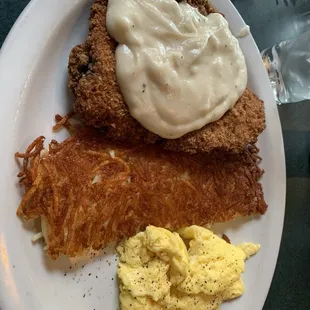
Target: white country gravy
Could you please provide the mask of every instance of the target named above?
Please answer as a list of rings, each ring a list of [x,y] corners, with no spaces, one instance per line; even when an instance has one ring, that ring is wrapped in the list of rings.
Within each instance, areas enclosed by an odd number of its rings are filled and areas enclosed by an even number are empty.
[[[125,101],[129,108],[130,114],[146,128],[164,138],[171,139],[178,138],[189,132],[193,131],[221,118],[227,110],[231,109],[246,88],[247,80],[247,70],[245,60],[237,40],[232,34],[227,21],[222,15],[215,13],[205,17],[196,9],[185,3],[178,3],[174,0],[109,0],[107,16],[107,27],[110,34],[119,44],[116,50],[116,69],[117,79]]]

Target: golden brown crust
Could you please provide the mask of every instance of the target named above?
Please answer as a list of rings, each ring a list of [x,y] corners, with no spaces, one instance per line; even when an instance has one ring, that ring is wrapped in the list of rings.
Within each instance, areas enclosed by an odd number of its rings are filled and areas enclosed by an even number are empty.
[[[72,257],[84,255],[89,249],[98,250],[113,241],[118,241],[124,236],[129,237],[150,224],[161,227],[178,228],[194,224],[200,225],[231,220],[238,216],[245,216],[265,213],[267,206],[264,200],[261,184],[257,183],[263,172],[258,166],[259,159],[256,147],[250,146],[240,154],[217,151],[210,154],[202,154],[190,155],[182,152],[178,153],[166,151],[157,146],[126,146],[107,141],[99,131],[85,127],[70,138],[59,144],[54,141],[50,144],[49,152],[41,157],[38,152],[32,152],[42,148],[42,136],[26,151],[27,164],[29,154],[33,154],[29,166],[25,167],[20,175],[26,188],[26,192],[20,205],[17,214],[26,220],[42,216],[47,222],[49,246],[46,253],[55,259],[61,253]],[[109,154],[109,150],[114,150],[115,156]]]
[[[104,128],[108,136],[114,140],[135,142],[161,143],[163,147],[173,150],[192,152],[207,152],[217,148],[238,151],[242,151],[245,145],[256,141],[258,136],[265,128],[265,121],[264,104],[248,88],[232,110],[225,114],[221,120],[207,125],[201,129],[190,133],[176,140],[165,140],[143,128],[130,114],[127,106],[124,101],[116,80],[115,67],[116,62],[114,54],[117,43],[108,35],[105,24],[107,4],[107,0],[96,0],[92,6],[90,19],[89,36],[85,44],[77,46],[71,50],[68,69],[69,73],[69,86],[75,97],[74,110],[80,115],[87,125]],[[203,13],[215,12],[214,8],[205,0],[187,0],[190,4],[198,8]]]
[[[257,138],[263,130],[265,126],[265,116],[263,103],[247,88],[243,95],[232,109],[228,112],[218,121],[210,124],[199,130],[190,133],[176,140],[167,140],[163,143],[165,148],[178,151],[185,151],[195,153],[201,151],[208,152],[214,148],[221,149],[242,151],[246,143],[256,143]]]

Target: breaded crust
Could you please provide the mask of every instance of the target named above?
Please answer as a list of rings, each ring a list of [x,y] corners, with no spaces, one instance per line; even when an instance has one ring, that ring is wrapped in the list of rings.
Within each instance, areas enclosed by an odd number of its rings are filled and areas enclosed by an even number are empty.
[[[116,78],[116,60],[114,54],[117,44],[107,33],[106,22],[107,0],[96,0],[92,6],[90,18],[89,34],[85,44],[76,46],[71,52],[68,65],[69,75],[69,86],[75,97],[74,110],[80,115],[87,125],[104,129],[109,137],[115,140],[137,143],[143,142],[160,144],[165,148],[178,151],[195,152],[209,152],[215,149],[233,150],[237,152],[242,151],[246,144],[255,143],[259,134],[265,129],[265,115],[263,102],[247,88],[244,93],[232,109],[225,114],[219,121],[206,125],[202,129],[191,132],[178,139],[172,140],[165,140],[143,128],[130,114],[127,106],[122,97]],[[188,0],[187,2],[196,7],[204,14],[215,12],[214,8],[205,0]]]
[[[217,151],[210,154],[200,154],[192,155],[182,152],[167,151],[156,145],[141,146],[122,145],[106,140],[98,130],[89,127],[81,130],[62,143],[52,142],[47,153],[42,153],[43,137],[36,139],[28,148],[25,154],[16,154],[24,159],[23,169],[19,176],[25,187],[26,192],[19,207],[17,214],[26,220],[41,217],[45,219],[47,230],[47,254],[54,259],[62,253],[71,257],[86,255],[122,238],[131,236],[148,225],[152,225],[174,229],[194,224],[201,225],[231,220],[238,216],[246,216],[254,214],[264,214],[267,208],[259,180],[264,172],[257,166],[260,160],[256,146],[249,146],[241,153],[232,153]]]

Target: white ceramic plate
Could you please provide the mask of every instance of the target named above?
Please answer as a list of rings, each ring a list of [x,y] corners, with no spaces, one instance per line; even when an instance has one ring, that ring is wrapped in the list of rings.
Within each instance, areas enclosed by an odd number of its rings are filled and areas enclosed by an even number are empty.
[[[114,310],[118,308],[117,297],[118,293],[115,279],[116,263],[111,248],[106,255],[96,259],[82,268],[81,263],[70,269],[68,262],[64,259],[53,262],[44,255],[41,244],[32,244],[31,239],[34,233],[31,229],[31,223],[25,226],[15,215],[21,196],[16,177],[18,167],[13,154],[18,150],[22,151],[36,137],[43,134],[49,139],[55,136],[51,130],[55,113],[65,114],[73,103],[67,88],[67,62],[70,49],[75,45],[84,41],[87,31],[90,2],[86,0],[33,0],[27,7],[13,28],[1,50],[0,65],[0,91],[1,95],[0,108],[1,139],[0,200],[0,309],[5,310],[38,310],[73,309],[77,310],[110,309]],[[262,180],[266,200],[269,205],[268,213],[259,219],[245,219],[217,227],[220,232],[226,231],[234,243],[245,241],[259,242],[262,246],[261,251],[247,262],[244,278],[246,291],[242,298],[223,305],[221,309],[239,310],[244,309],[258,310],[262,308],[271,282],[278,254],[282,230],[285,207],[285,171],[284,154],[281,129],[277,110],[267,76],[257,48],[251,35],[239,40],[248,64],[249,87],[265,101],[267,118],[267,129],[262,135],[259,142],[263,159],[262,166],[266,172]],[[214,0],[214,5],[226,16],[234,33],[238,33],[245,24],[229,0]],[[55,137],[60,140],[65,137],[63,132]]]

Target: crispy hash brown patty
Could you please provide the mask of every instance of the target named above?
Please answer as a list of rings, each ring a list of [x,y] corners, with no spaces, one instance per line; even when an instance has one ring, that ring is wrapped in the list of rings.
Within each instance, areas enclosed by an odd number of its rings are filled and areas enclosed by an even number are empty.
[[[157,146],[136,145],[138,146],[121,145],[107,141],[98,130],[88,127],[76,131],[74,135],[61,143],[52,140],[47,151],[44,148],[44,137],[37,138],[27,149],[25,153],[17,153],[16,157],[25,159],[19,177],[25,188],[25,194],[16,214],[26,220],[40,218],[44,220],[44,232],[48,255],[55,260],[61,253],[71,257],[82,256],[101,249],[108,244],[130,236],[150,225],[174,229],[194,224],[200,225],[231,220],[238,216],[246,216],[254,214],[264,214],[267,208],[259,180],[263,172],[258,166],[259,161],[258,150],[255,146],[249,146],[240,154],[217,151],[210,154],[193,154],[169,152]]]
[[[157,143],[167,149],[194,153],[201,152],[209,152],[215,149],[222,149],[237,152],[243,151],[245,145],[255,143],[259,134],[265,129],[265,115],[263,102],[247,88],[244,93],[232,109],[227,112],[220,120],[209,124],[198,130],[189,133],[178,139],[166,140],[147,130],[131,116],[119,88],[116,78],[116,67],[115,50],[117,46],[117,42],[109,36],[106,27],[106,14],[108,0],[96,0],[92,6],[90,18],[89,34],[85,43],[77,46],[71,51],[68,65],[69,79],[68,85],[75,97],[74,109],[87,125],[105,129],[107,136],[114,140],[136,143]],[[198,8],[201,13],[205,15],[216,11],[206,0],[188,0],[187,2],[193,6]]]

